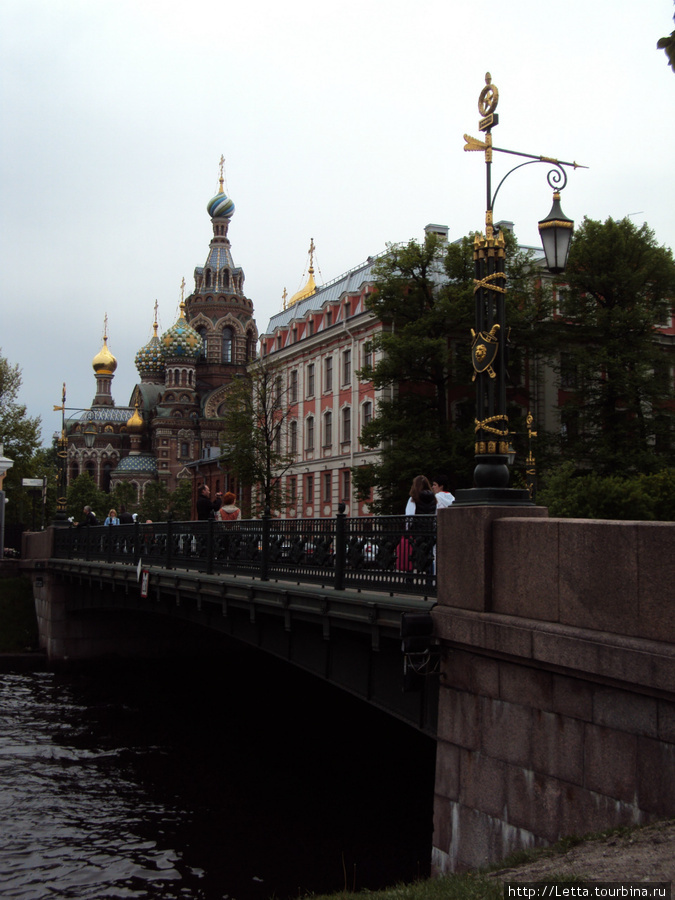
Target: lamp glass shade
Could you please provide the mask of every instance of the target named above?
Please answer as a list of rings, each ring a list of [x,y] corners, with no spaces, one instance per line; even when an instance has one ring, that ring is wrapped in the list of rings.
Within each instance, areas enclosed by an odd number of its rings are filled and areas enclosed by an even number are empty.
[[[89,422],[86,427],[84,431],[84,436],[85,446],[90,449],[93,447],[97,432],[96,433],[96,428],[92,422]]]
[[[574,222],[566,217],[560,206],[560,194],[555,192],[553,198],[553,205],[549,215],[538,223],[539,230],[548,268],[551,273],[556,274],[563,272],[566,266],[573,230]]]

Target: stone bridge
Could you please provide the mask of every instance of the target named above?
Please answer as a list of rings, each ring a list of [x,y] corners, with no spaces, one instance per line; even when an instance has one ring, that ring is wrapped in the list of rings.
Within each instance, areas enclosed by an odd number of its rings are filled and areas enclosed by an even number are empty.
[[[432,867],[437,874],[487,864],[521,848],[548,844],[563,836],[675,815],[675,523],[622,522],[549,519],[545,508],[455,507],[439,511],[437,534],[437,602],[395,592],[343,590],[304,584],[150,568],[148,597],[143,597],[133,566],[102,561],[52,558],[47,532],[27,539],[24,567],[33,579],[42,639],[57,655],[60,638],[103,655],[123,646],[142,653],[151,635],[156,647],[173,637],[157,630],[158,615],[254,645],[327,678],[437,738]],[[439,672],[427,676],[419,693],[402,692],[401,614],[431,609]]]

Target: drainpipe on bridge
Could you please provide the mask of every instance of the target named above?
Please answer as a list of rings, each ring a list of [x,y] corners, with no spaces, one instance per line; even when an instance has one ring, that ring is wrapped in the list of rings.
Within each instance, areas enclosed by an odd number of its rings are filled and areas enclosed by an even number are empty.
[[[261,559],[261,581],[269,581],[269,553],[270,531],[270,507],[266,505],[262,518],[262,536]]]
[[[338,513],[336,519],[336,537],[335,560],[335,577],[334,590],[344,590],[344,582],[346,558],[345,527],[345,503],[341,502],[338,507]]]

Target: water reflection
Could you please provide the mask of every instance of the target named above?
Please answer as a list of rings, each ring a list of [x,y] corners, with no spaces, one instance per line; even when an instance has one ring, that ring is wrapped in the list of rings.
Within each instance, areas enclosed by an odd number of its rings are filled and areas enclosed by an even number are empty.
[[[316,680],[256,654],[240,655],[223,664],[102,666],[73,673],[0,674],[0,880],[3,898],[42,900],[47,897],[104,900],[127,898],[264,900],[353,886],[373,888],[426,873],[430,842],[434,747],[431,741]]]

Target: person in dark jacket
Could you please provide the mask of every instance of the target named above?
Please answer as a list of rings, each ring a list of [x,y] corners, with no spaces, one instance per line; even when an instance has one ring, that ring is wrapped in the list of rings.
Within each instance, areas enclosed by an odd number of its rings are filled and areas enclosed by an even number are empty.
[[[196,505],[197,517],[198,520],[208,520],[212,518],[216,509],[219,509],[221,504],[220,495],[218,495],[216,500],[212,501],[210,497],[210,489],[208,485],[204,484],[199,487]]]
[[[77,527],[92,526],[98,525],[98,521],[92,510],[90,506],[85,505],[83,509],[83,519],[79,522]]]

